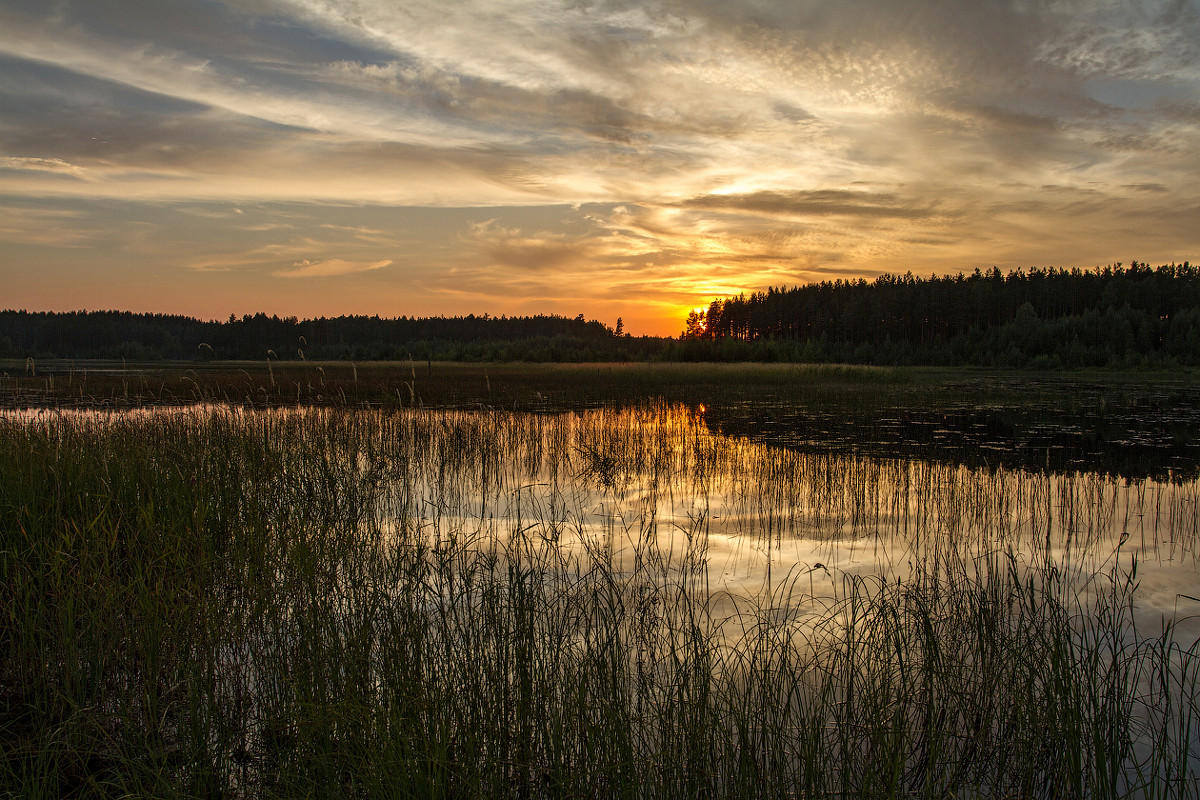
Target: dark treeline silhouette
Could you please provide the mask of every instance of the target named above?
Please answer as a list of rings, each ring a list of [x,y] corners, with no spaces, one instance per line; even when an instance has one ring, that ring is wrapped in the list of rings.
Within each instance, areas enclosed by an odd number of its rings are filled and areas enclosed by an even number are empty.
[[[702,360],[765,360],[889,364],[970,365],[1012,368],[1056,368],[1191,365],[1200,364],[1200,269],[1187,263],[1152,267],[1136,262],[1091,270],[1033,269],[1003,273],[998,269],[926,279],[886,274],[873,280],[830,281],[715,300],[705,312],[692,312],[680,340],[670,348],[670,358]]]
[[[628,336],[598,321],[552,315],[384,318],[356,316],[299,320],[258,313],[216,322],[182,316],[111,311],[46,312],[0,311],[0,357],[209,360],[305,359],[322,360],[593,361],[650,360],[729,361],[773,361],[899,365],[971,365],[1007,368],[1061,369],[1065,368],[1200,365],[1200,269],[1187,263],[1155,267],[1135,262],[1092,270],[1034,269],[1003,273],[999,269],[931,278],[885,274],[873,280],[829,281],[714,300],[705,312],[692,312],[679,339]]]
[[[395,359],[569,361],[643,359],[661,351],[663,339],[625,336],[597,321],[551,315],[521,317],[487,316],[412,318],[349,316],[300,320],[262,314],[234,316],[223,322],[203,321],[185,316],[108,311],[50,312],[0,311],[0,358],[87,358],[143,360],[175,359],[190,360],[233,359],[391,360]]]

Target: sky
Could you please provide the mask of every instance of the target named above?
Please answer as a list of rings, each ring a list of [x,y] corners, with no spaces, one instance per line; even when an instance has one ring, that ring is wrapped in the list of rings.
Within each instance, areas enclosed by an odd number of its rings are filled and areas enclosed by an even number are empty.
[[[892,274],[939,275],[990,268],[1093,267],[1137,260],[1154,264],[1200,260],[1200,0],[894,0],[649,0],[645,2],[474,0],[0,0],[0,308],[151,311],[217,319],[261,311],[282,316],[583,315],[636,334],[677,335],[688,311],[717,297],[818,281]]]

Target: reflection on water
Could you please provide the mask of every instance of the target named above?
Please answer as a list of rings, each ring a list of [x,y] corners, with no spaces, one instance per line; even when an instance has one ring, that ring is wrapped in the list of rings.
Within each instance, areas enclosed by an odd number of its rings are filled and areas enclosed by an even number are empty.
[[[901,414],[877,420],[874,438],[861,423],[844,418],[836,436],[834,420],[773,401],[768,407],[668,405],[542,413],[445,410],[359,412],[366,421],[354,439],[310,442],[376,491],[376,520],[399,535],[417,533],[438,540],[484,543],[524,536],[546,545],[604,557],[617,569],[669,583],[686,571],[714,597],[736,606],[739,598],[788,606],[789,611],[826,608],[847,575],[903,579],[912,564],[951,554],[964,562],[1009,552],[1027,564],[1048,556],[1085,579],[1137,563],[1139,619],[1154,628],[1173,618],[1197,629],[1197,543],[1200,539],[1200,483],[1190,462],[1155,470],[1162,478],[1147,477],[1144,470],[1116,473],[1112,465],[1138,463],[1110,448],[1089,466],[1080,448],[1070,450],[1073,468],[1046,469],[1045,456],[1019,440],[977,431],[954,440],[953,453],[978,452],[977,457],[947,457],[948,449],[929,446],[929,425]],[[49,426],[66,416],[108,426],[159,415],[220,415],[292,425],[304,438],[320,431],[329,409],[246,411],[218,405],[114,411],[6,411],[3,416]],[[1194,451],[1196,444],[1177,437],[1156,452]],[[950,438],[953,416],[941,411],[944,426],[932,438]],[[1052,420],[1041,427],[1073,436]]]
[[[665,582],[703,563],[700,577],[711,594],[734,606],[740,597],[786,605],[791,612],[826,608],[847,574],[902,579],[913,563],[951,554],[965,561],[1009,551],[1027,564],[1047,555],[1084,580],[1099,573],[1138,566],[1140,619],[1149,626],[1200,611],[1195,595],[1200,487],[1195,479],[1124,478],[1097,471],[971,466],[953,461],[799,448],[722,433],[712,422],[711,411],[675,406],[649,409],[602,409],[555,414],[443,411],[409,412],[390,418],[388,462],[371,463],[359,453],[361,472],[382,478],[387,488],[377,511],[393,526],[445,538],[487,541],[520,533],[543,542],[604,554],[619,569],[644,576],[650,563]]]

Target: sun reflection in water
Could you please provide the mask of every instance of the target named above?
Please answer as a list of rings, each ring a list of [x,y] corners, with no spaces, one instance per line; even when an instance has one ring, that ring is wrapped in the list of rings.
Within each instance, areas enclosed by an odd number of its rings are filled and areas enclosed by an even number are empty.
[[[1196,583],[1197,484],[1162,484],[1148,480],[1131,483],[1095,473],[1050,474],[1006,469],[974,469],[950,463],[791,449],[713,432],[704,423],[705,405],[623,409],[601,409],[549,415],[457,411],[411,412],[396,419],[408,450],[380,509],[398,527],[438,537],[503,542],[517,536],[533,538],[589,559],[602,552],[622,575],[669,581],[692,569],[724,612],[746,600],[765,601],[786,611],[822,609],[835,601],[846,577],[903,580],[915,564],[949,557],[969,565],[1007,551],[1028,564],[1047,556],[1082,577],[1138,559],[1146,582],[1138,617],[1148,622],[1177,614],[1177,598]],[[447,436],[463,446],[446,450]]]

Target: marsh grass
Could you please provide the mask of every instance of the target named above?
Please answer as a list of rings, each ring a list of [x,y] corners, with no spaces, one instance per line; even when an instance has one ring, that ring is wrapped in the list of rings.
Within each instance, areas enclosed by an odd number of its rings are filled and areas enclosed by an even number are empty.
[[[261,407],[304,405],[344,406],[348,398],[379,407],[490,407],[521,410],[590,407],[641,397],[663,397],[670,401],[696,403],[727,395],[731,387],[752,385],[759,391],[783,390],[798,398],[828,402],[849,396],[867,402],[933,389],[944,382],[961,378],[963,371],[838,365],[643,363],[554,363],[368,362],[279,361],[270,350],[257,362],[154,362],[138,363],[60,360],[39,362],[35,370],[23,362],[0,360],[0,399],[8,407],[123,407],[206,402]]]
[[[562,411],[635,405],[655,400],[708,409],[704,419],[712,430],[814,451],[867,452],[877,456],[951,461],[972,466],[1056,471],[1092,470],[1133,477],[1198,477],[1200,461],[1195,443],[1200,434],[1200,390],[1192,373],[1085,372],[1047,374],[939,368],[886,368],[846,365],[789,364],[599,363],[530,364],[526,363],[345,362],[279,361],[269,351],[257,362],[166,362],[40,361],[35,370],[24,362],[0,360],[0,409],[124,409],[227,404],[244,408],[327,407],[501,409],[515,411]]]
[[[1197,646],[1180,628],[1137,625],[1140,560],[1162,550],[1195,564],[1197,486],[1121,483],[1099,476],[980,471],[927,462],[799,453],[712,435],[688,408],[668,407],[541,414],[345,410],[251,411],[222,406],[182,412],[0,416],[0,791],[19,797],[1192,797],[1200,794]],[[761,561],[752,579],[726,584],[715,576],[730,554]],[[790,542],[820,536],[823,562],[783,557]],[[878,570],[839,551],[879,553]]]

